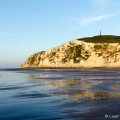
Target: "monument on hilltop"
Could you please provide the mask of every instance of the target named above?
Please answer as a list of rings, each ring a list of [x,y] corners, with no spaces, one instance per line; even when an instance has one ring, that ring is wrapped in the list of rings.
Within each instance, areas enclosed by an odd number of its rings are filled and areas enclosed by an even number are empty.
[[[101,29],[100,31],[100,37],[101,35]]]

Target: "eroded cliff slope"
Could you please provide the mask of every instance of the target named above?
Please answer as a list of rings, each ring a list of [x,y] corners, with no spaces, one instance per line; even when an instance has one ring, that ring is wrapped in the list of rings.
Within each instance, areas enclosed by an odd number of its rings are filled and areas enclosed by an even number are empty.
[[[120,67],[120,36],[109,36],[105,35],[107,36],[97,36],[85,38],[77,39],[70,41],[60,46],[46,50],[46,51],[39,52],[32,55],[25,61],[26,62],[19,67],[24,68],[34,67],[47,68],[70,68],[89,67]]]

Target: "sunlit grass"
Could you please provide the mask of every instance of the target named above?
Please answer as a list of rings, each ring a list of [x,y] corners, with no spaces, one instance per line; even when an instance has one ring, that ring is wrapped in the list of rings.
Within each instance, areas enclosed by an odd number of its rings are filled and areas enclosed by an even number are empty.
[[[101,35],[97,36],[89,37],[77,39],[78,40],[87,42],[92,43],[120,43],[120,36],[106,35]]]

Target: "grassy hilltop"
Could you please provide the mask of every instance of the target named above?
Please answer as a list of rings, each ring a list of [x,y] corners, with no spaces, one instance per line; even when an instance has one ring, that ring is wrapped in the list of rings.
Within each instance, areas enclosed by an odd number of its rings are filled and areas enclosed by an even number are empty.
[[[77,39],[78,40],[87,42],[92,43],[120,43],[120,36],[108,35],[101,35],[97,36],[89,37]]]

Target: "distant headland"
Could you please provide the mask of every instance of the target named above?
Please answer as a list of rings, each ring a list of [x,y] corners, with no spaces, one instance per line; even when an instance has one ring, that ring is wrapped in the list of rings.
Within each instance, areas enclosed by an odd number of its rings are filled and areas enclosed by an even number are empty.
[[[100,35],[91,37],[79,38],[74,40],[68,41],[68,42],[61,45],[60,46],[48,49],[49,50],[39,52],[32,55],[19,67],[22,68],[83,68],[102,67],[120,67],[120,36],[110,35],[101,35],[101,31],[100,30]]]

